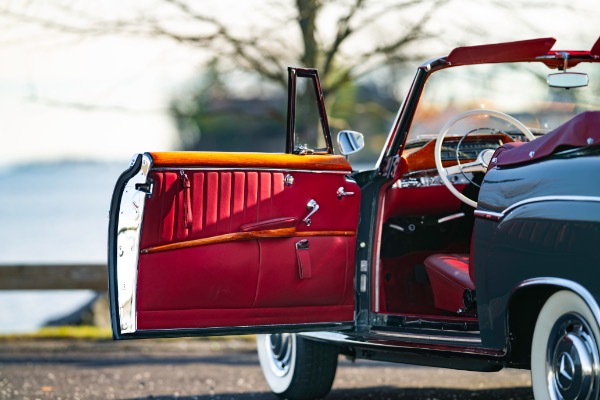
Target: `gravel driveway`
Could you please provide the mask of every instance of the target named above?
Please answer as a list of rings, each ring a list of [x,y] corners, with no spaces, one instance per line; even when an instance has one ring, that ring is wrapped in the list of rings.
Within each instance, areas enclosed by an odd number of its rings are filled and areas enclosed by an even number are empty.
[[[278,399],[269,392],[260,370],[253,341],[236,339],[188,340],[147,340],[118,342],[106,341],[32,340],[0,341],[0,399],[196,399],[200,400],[217,399]],[[496,373],[475,373],[359,360],[355,363],[340,357],[340,364],[329,400],[441,399],[533,399],[528,371],[506,370]]]

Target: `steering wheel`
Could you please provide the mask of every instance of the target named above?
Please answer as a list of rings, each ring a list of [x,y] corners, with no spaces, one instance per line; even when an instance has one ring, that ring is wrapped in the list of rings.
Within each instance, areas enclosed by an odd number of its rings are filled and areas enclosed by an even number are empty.
[[[516,127],[529,141],[534,140],[535,136],[531,132],[524,124],[510,115],[497,111],[485,109],[474,109],[458,114],[446,123],[439,133],[436,142],[434,151],[435,163],[440,177],[445,186],[449,189],[451,193],[464,203],[474,208],[477,208],[477,202],[467,197],[455,188],[453,184],[447,176],[459,173],[474,172],[486,172],[490,161],[496,149],[487,149],[482,151],[477,157],[475,161],[461,165],[459,161],[458,165],[446,168],[443,166],[441,154],[443,141],[450,128],[458,122],[469,117],[480,115],[485,116],[492,116],[509,123]]]

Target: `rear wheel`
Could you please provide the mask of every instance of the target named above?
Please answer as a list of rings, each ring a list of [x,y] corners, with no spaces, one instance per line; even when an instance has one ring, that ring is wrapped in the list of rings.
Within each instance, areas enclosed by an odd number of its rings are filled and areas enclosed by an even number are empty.
[[[535,400],[557,400],[561,399],[572,400],[598,399],[600,392],[600,359],[598,345],[600,341],[600,331],[595,317],[585,302],[577,295],[568,291],[560,291],[551,296],[542,308],[537,320],[533,337],[531,359],[531,374]]]
[[[272,391],[281,398],[292,400],[306,400],[320,398],[324,396],[330,391],[337,368],[338,349],[325,343],[309,340],[293,334],[273,334],[271,335],[257,335],[257,347],[261,368],[268,384]]]

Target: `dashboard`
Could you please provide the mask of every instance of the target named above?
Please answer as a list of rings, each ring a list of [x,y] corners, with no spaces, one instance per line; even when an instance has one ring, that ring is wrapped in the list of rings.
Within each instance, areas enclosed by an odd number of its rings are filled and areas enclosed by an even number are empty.
[[[444,166],[446,167],[455,165],[459,162],[467,162],[475,160],[482,151],[489,149],[495,149],[506,143],[515,141],[509,135],[501,133],[496,134],[464,136],[456,137],[446,137],[443,144],[441,157]],[[418,140],[407,144],[402,154],[401,177],[410,176],[415,174],[415,172],[427,172],[431,169],[437,176],[437,171],[434,158],[434,151],[436,139]]]
[[[387,191],[384,215],[384,220],[393,217],[412,215],[424,216],[449,214],[457,212],[460,208],[461,203],[442,183],[435,165],[434,154],[436,138],[426,140],[418,140],[407,144],[402,154],[399,167],[399,177]],[[489,149],[495,149],[506,143],[515,141],[508,134],[499,133],[483,135],[470,135],[466,137],[446,137],[442,149],[442,162],[445,167],[454,166],[459,162],[464,163],[475,160],[482,151]],[[470,173],[452,175],[448,177],[458,190],[464,190],[474,177]]]

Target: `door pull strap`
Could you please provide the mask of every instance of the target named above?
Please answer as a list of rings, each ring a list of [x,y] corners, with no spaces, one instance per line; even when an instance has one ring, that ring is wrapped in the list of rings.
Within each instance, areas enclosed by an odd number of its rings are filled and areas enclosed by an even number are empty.
[[[312,269],[309,250],[309,244],[307,238],[296,243],[296,253],[298,265],[298,270],[300,279],[308,279],[312,278]]]

